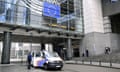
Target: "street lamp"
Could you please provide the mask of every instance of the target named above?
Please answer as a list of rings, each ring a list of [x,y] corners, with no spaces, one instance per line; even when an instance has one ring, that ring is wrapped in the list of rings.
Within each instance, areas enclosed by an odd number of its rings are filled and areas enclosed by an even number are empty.
[[[33,33],[30,33],[31,38],[30,49],[30,53],[32,50],[32,43],[33,39],[32,41],[33,35]]]

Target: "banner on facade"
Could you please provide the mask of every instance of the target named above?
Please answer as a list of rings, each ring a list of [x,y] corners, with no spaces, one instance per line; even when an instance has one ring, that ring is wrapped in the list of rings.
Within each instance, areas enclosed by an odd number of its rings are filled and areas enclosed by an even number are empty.
[[[38,0],[22,0],[24,5],[32,11],[37,13],[41,15],[42,15],[43,7],[43,2]]]
[[[71,13],[73,14],[66,15],[57,19],[57,23],[62,23],[76,18],[76,17],[74,13]]]
[[[46,2],[44,2],[44,3],[43,7],[44,5],[43,11],[43,15],[46,16],[52,17],[55,18],[60,18],[60,6]]]

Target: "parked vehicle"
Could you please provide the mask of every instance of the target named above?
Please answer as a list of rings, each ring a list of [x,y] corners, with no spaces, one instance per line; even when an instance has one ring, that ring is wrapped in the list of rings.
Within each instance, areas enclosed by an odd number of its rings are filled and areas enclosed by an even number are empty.
[[[41,51],[39,52],[33,52],[32,55],[32,63],[30,63],[34,66],[32,67],[42,67],[46,69],[52,68],[53,69],[57,69],[61,70],[63,66],[63,61],[57,53],[55,52]]]

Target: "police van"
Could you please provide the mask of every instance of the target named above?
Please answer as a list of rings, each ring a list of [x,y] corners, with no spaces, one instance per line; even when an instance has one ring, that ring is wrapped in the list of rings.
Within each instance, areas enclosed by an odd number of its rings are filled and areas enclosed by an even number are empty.
[[[63,61],[56,52],[55,52],[42,51],[38,52],[32,52],[32,63],[31,63],[33,67],[43,67],[45,69],[49,69],[49,68],[61,70],[63,66]]]

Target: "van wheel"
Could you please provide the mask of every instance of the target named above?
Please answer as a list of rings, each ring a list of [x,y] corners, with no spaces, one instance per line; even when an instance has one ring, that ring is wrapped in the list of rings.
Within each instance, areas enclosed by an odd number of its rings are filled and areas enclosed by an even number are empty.
[[[57,70],[62,70],[62,68],[58,68]]]
[[[48,67],[46,63],[44,66],[45,71],[46,70],[48,70]]]
[[[31,66],[32,67],[34,67],[32,63]]]

